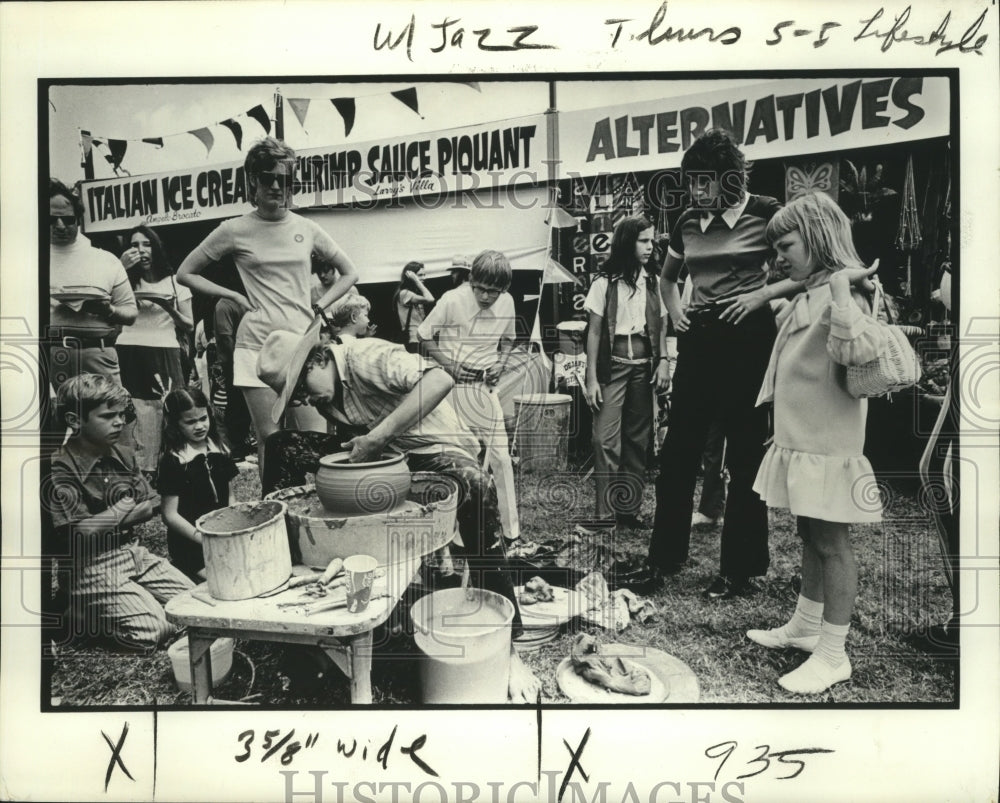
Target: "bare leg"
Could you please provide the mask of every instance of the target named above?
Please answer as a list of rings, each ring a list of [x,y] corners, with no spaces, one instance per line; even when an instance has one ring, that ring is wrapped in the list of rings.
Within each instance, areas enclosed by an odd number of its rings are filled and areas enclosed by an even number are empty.
[[[279,428],[272,418],[272,407],[278,396],[270,388],[240,387],[248,407],[257,438],[258,472],[263,478],[264,462],[264,443],[267,437]]]
[[[823,567],[820,556],[810,537],[810,519],[798,515],[797,520],[797,531],[803,545],[802,562],[802,579],[801,594],[810,600],[820,603],[824,603]]]
[[[850,540],[848,524],[829,522],[813,519],[810,523],[810,542],[818,555],[822,568],[822,580],[824,608],[824,619],[832,625],[845,625],[849,624],[857,591],[857,568]]]
[[[795,611],[787,624],[767,630],[749,630],[746,637],[763,646],[773,649],[792,647],[809,652],[815,650],[820,638],[824,606],[822,563],[819,554],[810,540],[810,520],[800,516],[797,520],[797,529],[803,544],[802,570],[803,576],[802,587]]]
[[[849,528],[847,524],[810,519],[808,523],[809,542],[818,557],[822,570],[822,586],[824,598],[823,619],[819,640],[813,653],[803,665],[779,679],[779,685],[792,692],[802,694],[820,694],[834,684],[851,678],[852,667],[844,648],[857,589],[857,568],[849,538]]]

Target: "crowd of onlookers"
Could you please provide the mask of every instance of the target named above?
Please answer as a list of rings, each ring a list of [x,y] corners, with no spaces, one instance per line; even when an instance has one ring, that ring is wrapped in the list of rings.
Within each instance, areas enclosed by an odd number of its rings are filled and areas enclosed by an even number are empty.
[[[53,428],[67,436],[52,458],[51,526],[62,538],[72,576],[67,584],[83,629],[134,646],[157,645],[173,633],[161,603],[205,577],[197,517],[229,503],[239,462],[256,462],[263,492],[302,483],[322,455],[346,447],[355,461],[375,460],[390,446],[407,451],[411,468],[450,475],[462,490],[455,554],[479,583],[516,601],[501,559],[521,536],[511,455],[497,387],[515,345],[510,263],[492,249],[452,261],[452,287],[437,300],[427,287],[424,264],[407,262],[392,301],[398,330],[376,334],[354,262],[320,225],[289,210],[295,152],[270,137],[249,149],[245,166],[254,211],[221,223],[173,270],[158,234],[144,225],[128,231],[120,258],[93,246],[80,230],[83,209],[77,196],[59,181],[50,182],[50,334],[47,358],[55,398]],[[802,591],[791,620],[780,628],[748,631],[748,638],[766,647],[797,647],[812,655],[779,682],[793,692],[818,692],[852,674],[844,648],[857,582],[848,524],[879,520],[879,509],[860,509],[853,490],[872,470],[863,454],[866,403],[847,394],[838,375],[879,355],[886,338],[865,291],[875,270],[861,264],[844,214],[828,196],[813,193],[783,205],[747,191],[747,159],[725,131],[708,131],[682,157],[692,203],[672,228],[662,265],[656,264],[654,226],[640,214],[618,221],[607,259],[588,291],[584,399],[593,414],[595,516],[579,528],[583,536],[617,528],[653,530],[643,568],[612,583],[650,591],[687,562],[691,527],[722,522],[720,572],[704,594],[713,601],[751,594],[769,566],[767,506],[790,508],[803,541]],[[659,454],[655,522],[640,517],[656,395],[671,388],[669,425]],[[169,560],[130,540],[134,526],[159,514],[167,528]],[[206,277],[207,267],[231,258],[241,291]],[[511,695],[528,697],[538,683],[517,666]],[[192,296],[214,298],[212,314],[194,327]],[[697,471],[704,464],[706,491],[697,513],[693,501]]]

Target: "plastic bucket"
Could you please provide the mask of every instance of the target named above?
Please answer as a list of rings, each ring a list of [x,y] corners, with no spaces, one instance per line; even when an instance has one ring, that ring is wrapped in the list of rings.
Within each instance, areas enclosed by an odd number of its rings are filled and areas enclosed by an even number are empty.
[[[171,663],[176,683],[181,691],[191,693],[193,688],[190,667],[190,658],[188,637],[184,636],[172,644],[167,650]],[[213,688],[225,681],[228,676],[232,666],[234,643],[232,638],[219,638],[214,641],[210,647],[212,684]]]
[[[568,461],[569,427],[572,397],[564,394],[528,394],[514,397],[516,437],[516,446],[520,470],[527,471],[566,470]]]
[[[205,560],[208,589],[212,597],[223,600],[249,599],[276,588],[291,576],[291,557],[285,519],[287,509],[285,503],[275,500],[253,503],[240,503],[205,514],[196,521],[196,527],[202,534],[203,552]]]
[[[503,596],[486,590],[457,588],[438,591],[421,598],[410,608],[410,615],[415,627],[415,642],[424,654],[420,669],[422,695],[424,703],[506,703],[510,668],[511,625],[514,615],[514,605]]]

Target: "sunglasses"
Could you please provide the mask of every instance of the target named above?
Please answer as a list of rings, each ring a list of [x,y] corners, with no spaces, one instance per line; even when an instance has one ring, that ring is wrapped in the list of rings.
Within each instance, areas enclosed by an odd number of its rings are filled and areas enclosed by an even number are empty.
[[[291,175],[283,173],[276,173],[272,171],[264,171],[257,174],[258,182],[265,187],[271,187],[276,181],[280,189],[285,189],[291,185],[292,179]]]
[[[55,225],[60,221],[67,227],[77,225],[77,219],[75,215],[51,215],[50,213],[49,218],[50,225]]]

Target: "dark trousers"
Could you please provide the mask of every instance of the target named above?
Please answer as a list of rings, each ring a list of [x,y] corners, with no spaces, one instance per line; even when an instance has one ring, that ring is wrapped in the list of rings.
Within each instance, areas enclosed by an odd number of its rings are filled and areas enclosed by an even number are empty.
[[[253,429],[251,416],[244,396],[240,389],[234,387],[234,371],[231,356],[228,362],[222,362],[223,378],[226,395],[226,407],[224,415],[225,432],[231,449],[242,455],[247,454],[250,435]]]
[[[657,504],[648,562],[664,569],[688,559],[694,491],[698,464],[703,452],[709,427],[717,420],[727,443],[726,461],[731,476],[722,533],[721,574],[730,577],[763,575],[769,566],[767,513],[765,504],[752,489],[768,435],[768,408],[755,406],[775,336],[775,324],[769,308],[765,307],[736,325],[713,319],[697,321],[688,332],[678,335],[678,360],[673,382],[669,427],[661,452],[660,472],[656,485]]]
[[[595,518],[602,519],[618,515],[637,515],[641,504],[645,480],[646,459],[653,423],[653,392],[650,383],[651,369],[649,364],[631,365],[612,362],[610,381],[600,386],[603,400],[599,410],[593,415],[593,441],[596,497]]]
[[[703,485],[698,509],[700,513],[711,519],[718,519],[723,513],[727,496],[725,463],[726,443],[722,428],[717,422],[713,422],[709,429],[701,462],[703,473]]]

